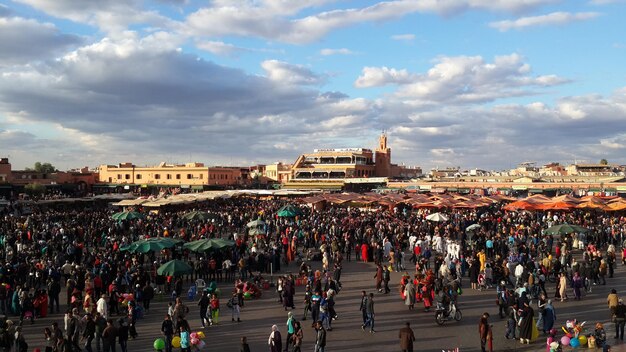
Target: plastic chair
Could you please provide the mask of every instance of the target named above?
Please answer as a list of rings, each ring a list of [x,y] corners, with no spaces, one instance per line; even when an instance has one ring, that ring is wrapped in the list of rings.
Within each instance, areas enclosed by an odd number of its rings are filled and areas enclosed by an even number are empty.
[[[202,279],[198,279],[195,281],[196,289],[197,287],[197,292],[203,292],[206,286],[206,284],[204,280]]]

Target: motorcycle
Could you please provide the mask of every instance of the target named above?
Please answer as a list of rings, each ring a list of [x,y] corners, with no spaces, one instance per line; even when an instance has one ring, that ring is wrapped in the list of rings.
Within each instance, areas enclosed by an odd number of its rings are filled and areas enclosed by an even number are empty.
[[[436,323],[441,326],[447,321],[454,319],[455,321],[459,321],[462,319],[462,315],[461,311],[457,308],[455,303],[451,302],[448,310],[441,302],[437,302],[435,314]]]

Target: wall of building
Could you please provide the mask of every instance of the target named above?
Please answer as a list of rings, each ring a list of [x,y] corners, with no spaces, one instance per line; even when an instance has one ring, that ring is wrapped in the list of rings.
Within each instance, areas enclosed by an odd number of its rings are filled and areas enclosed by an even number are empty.
[[[9,183],[11,182],[12,172],[12,168],[10,163],[9,162],[8,158],[1,158],[0,161],[0,183]]]
[[[154,167],[129,167],[125,163],[121,166],[102,165],[99,169],[99,182],[111,184],[125,184],[175,186],[186,185],[190,186],[233,185],[239,184],[242,180],[241,172],[240,168],[215,167],[206,167],[199,163],[194,163],[185,165],[161,165]]]

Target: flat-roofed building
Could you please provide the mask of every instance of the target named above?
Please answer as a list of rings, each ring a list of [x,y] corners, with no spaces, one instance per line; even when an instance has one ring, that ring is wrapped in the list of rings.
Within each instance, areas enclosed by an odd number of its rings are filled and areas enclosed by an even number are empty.
[[[122,185],[147,185],[170,186],[217,186],[236,185],[241,182],[241,172],[240,168],[228,167],[208,167],[201,163],[173,164],[167,164],[164,161],[157,166],[137,166],[131,163],[121,163],[117,165],[101,165],[99,168],[99,182],[104,183]]]

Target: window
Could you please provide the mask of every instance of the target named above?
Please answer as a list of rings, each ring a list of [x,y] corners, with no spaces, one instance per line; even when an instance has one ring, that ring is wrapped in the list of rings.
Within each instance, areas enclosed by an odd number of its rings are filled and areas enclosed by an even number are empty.
[[[141,178],[142,180],[142,175],[140,174],[136,174],[136,179],[140,180]]]
[[[112,177],[109,177],[108,180],[109,183],[112,183]]]
[[[172,179],[172,178],[171,174],[167,174],[166,177],[168,180]]]
[[[180,174],[176,174],[176,179],[179,180],[181,179],[181,175]]]
[[[130,180],[130,174],[125,174],[125,178],[126,180]]]
[[[155,179],[159,180],[160,178],[160,174],[155,174],[154,177]]]
[[[117,177],[117,179],[122,179],[122,175],[120,174],[118,174]]]
[[[199,179],[203,179],[203,174],[199,174]]]
[[[192,179],[192,174],[187,174],[187,179]]]

